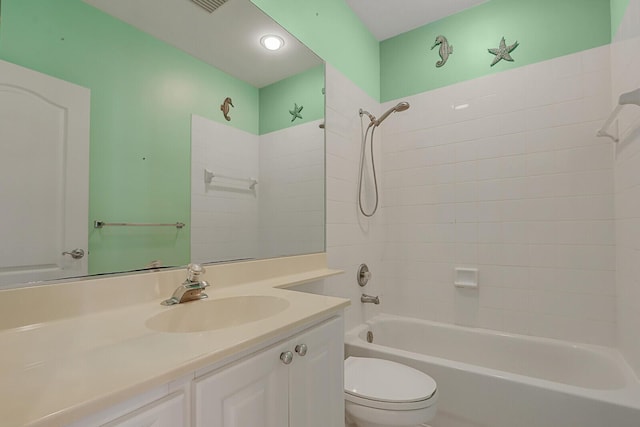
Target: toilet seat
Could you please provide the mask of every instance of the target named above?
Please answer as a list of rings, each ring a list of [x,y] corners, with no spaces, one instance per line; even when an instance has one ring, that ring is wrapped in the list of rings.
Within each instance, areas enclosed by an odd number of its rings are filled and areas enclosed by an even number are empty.
[[[349,357],[344,361],[345,389],[345,399],[353,403],[373,408],[391,410],[414,410],[429,407],[437,402],[437,384],[431,377],[413,368],[391,361],[373,358]]]

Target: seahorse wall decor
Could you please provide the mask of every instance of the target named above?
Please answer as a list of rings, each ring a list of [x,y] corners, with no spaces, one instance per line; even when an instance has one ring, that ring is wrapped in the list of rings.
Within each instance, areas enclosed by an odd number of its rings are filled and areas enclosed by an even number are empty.
[[[441,35],[438,35],[435,40],[435,42],[431,49],[432,50],[437,46],[439,46],[439,55],[441,59],[440,61],[436,62],[436,67],[440,68],[440,67],[444,66],[447,61],[449,57],[453,52],[453,46],[448,44],[449,43],[446,37]]]
[[[223,113],[224,118],[228,121],[230,121],[231,117],[229,116],[230,106],[234,107],[232,100],[230,97],[226,97],[223,103],[220,107],[220,109]]]

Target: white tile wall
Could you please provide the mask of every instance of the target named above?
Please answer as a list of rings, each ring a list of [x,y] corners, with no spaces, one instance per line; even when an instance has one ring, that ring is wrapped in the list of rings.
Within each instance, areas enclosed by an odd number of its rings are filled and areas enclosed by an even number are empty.
[[[453,323],[584,342],[610,345],[615,343],[615,258],[613,145],[595,136],[595,131],[610,111],[610,67],[608,46],[571,55],[409,97],[410,110],[393,115],[380,128],[383,133],[383,208],[388,237],[383,247],[383,311]],[[480,287],[478,291],[460,290],[453,287],[454,266],[472,266],[480,269]],[[397,100],[381,106],[385,109],[395,104]],[[454,109],[468,103],[468,108]]]
[[[327,65],[327,249],[331,267],[345,269],[347,273],[320,284],[324,293],[352,298],[353,305],[347,312],[347,329],[380,309],[359,304],[360,291],[352,278],[359,262],[367,261],[375,273],[368,292],[382,295],[383,311],[474,326],[611,345],[615,344],[616,328],[620,346],[636,370],[640,372],[640,349],[636,328],[640,321],[640,271],[637,267],[640,247],[640,155],[639,132],[635,131],[614,151],[610,143],[593,135],[611,108],[610,96],[640,86],[637,53],[640,43],[630,22],[640,22],[640,0],[632,0],[618,37],[621,43],[585,52],[410,97],[411,109],[385,122],[382,147],[383,201],[381,212],[372,220],[362,221],[355,204],[360,143],[358,108],[380,111],[394,103],[376,108],[376,103],[332,67]],[[455,265],[479,266],[481,287],[477,293],[460,292],[451,285]],[[627,112],[621,120],[623,130],[635,125],[639,117]],[[467,109],[453,110],[452,105],[471,104]]]
[[[258,136],[193,114],[192,119],[192,181],[191,256],[192,262],[209,262],[213,260],[227,260],[259,256],[256,236],[258,235],[258,203],[259,185],[253,192],[242,186],[236,181],[226,180],[215,181],[220,184],[204,185],[204,168],[216,173],[234,177],[248,178],[259,176]]]
[[[264,258],[295,254],[321,252],[324,248],[324,164],[323,160],[324,138],[317,121],[258,136],[194,115],[192,121],[192,235],[191,256],[194,263],[245,258]],[[204,168],[216,173],[233,177],[258,179],[258,185],[252,191],[245,182],[225,179],[215,180],[213,184],[204,185]]]
[[[638,337],[638,329],[640,325],[640,252],[640,108],[628,105],[622,112],[620,119],[620,130],[623,137],[616,147],[615,176],[616,201],[615,205],[616,227],[616,266],[618,342],[627,360],[640,376],[640,341]],[[640,0],[631,0],[626,14],[616,37],[616,41],[611,47],[612,89],[612,98],[611,105],[615,105],[620,94],[640,87],[640,10]]]
[[[261,257],[273,257],[283,255],[322,252],[325,244],[324,225],[325,220],[324,195],[324,132],[319,128],[320,120],[269,133],[259,137],[260,153],[259,243]]]
[[[386,214],[382,208],[372,219],[366,219],[357,212],[357,188],[361,141],[361,123],[358,111],[362,108],[374,114],[378,113],[380,104],[327,63],[326,70],[326,211],[326,240],[329,267],[345,270],[345,274],[328,279],[317,285],[315,291],[330,295],[351,298],[352,304],[345,312],[345,328],[349,329],[361,323],[379,310],[380,306],[359,303],[362,291],[374,295],[381,294],[384,275],[382,271],[382,248],[385,237],[384,221]],[[356,281],[356,270],[361,263],[367,263],[374,277],[365,288],[360,288]],[[380,135],[376,135],[377,162],[381,162]],[[381,299],[385,301],[385,296],[381,295]]]

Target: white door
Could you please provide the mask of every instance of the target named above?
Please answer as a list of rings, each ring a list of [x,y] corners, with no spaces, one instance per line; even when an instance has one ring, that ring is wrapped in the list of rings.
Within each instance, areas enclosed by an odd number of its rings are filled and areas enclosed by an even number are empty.
[[[9,284],[77,276],[87,274],[88,218],[90,94],[88,89],[0,60],[0,287]],[[77,251],[75,257],[64,253],[78,249],[84,251],[84,257]]]
[[[290,366],[290,427],[322,427],[343,425],[344,421],[344,398],[343,369],[344,351],[343,328],[342,318],[336,318],[296,337],[292,343],[295,354],[293,362]]]
[[[195,381],[195,427],[288,427],[288,367],[280,359],[280,354],[287,349],[276,347],[260,353],[242,362]]]

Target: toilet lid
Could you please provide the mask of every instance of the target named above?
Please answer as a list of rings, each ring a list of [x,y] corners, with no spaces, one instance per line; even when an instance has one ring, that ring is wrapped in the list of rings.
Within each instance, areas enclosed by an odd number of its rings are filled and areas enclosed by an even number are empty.
[[[351,395],[375,401],[396,403],[421,401],[429,399],[435,394],[437,385],[431,377],[413,368],[391,361],[373,358],[349,357],[344,361],[345,392]]]

